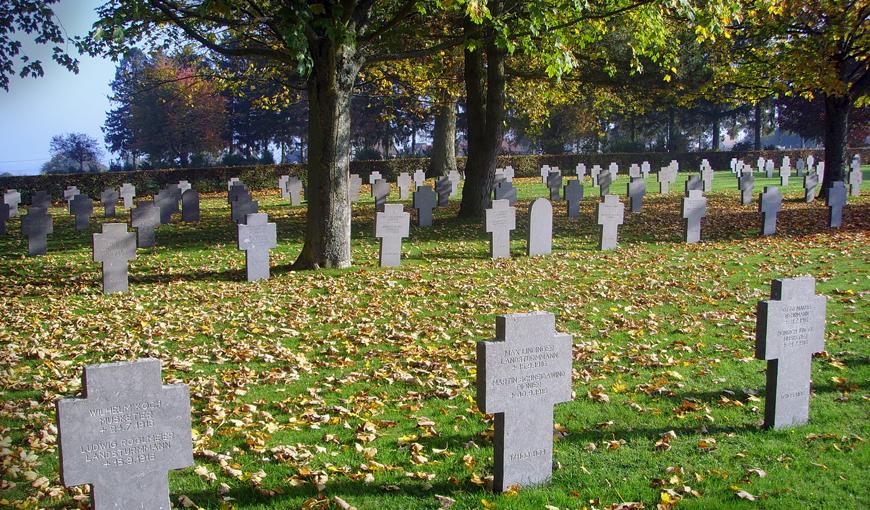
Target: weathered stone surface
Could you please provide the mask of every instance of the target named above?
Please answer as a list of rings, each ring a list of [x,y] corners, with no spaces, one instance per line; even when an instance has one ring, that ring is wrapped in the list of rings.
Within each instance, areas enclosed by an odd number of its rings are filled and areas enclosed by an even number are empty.
[[[183,192],[182,197],[182,216],[181,218],[183,222],[200,222],[200,200],[199,193],[195,190],[191,188]]]
[[[828,220],[829,227],[833,228],[837,228],[841,227],[843,210],[847,202],[845,186],[842,181],[835,181],[832,186],[828,191],[828,195],[826,201],[826,205],[829,211]]]
[[[542,184],[546,185],[547,183],[547,178],[550,171],[550,166],[548,165],[543,165],[540,169],[539,174],[540,172],[541,180]]]
[[[290,197],[292,207],[301,205],[303,198],[304,191],[302,181],[297,177],[290,177],[286,184],[287,191]]]
[[[19,212],[18,206],[20,205],[21,201],[21,193],[13,189],[8,189],[3,196],[3,202],[9,205],[10,209],[10,217],[14,217],[18,216]]]
[[[705,198],[700,190],[690,190],[682,200],[682,216],[685,220],[684,225],[684,237],[686,243],[696,243],[700,241],[701,227],[701,220],[706,214],[707,199]]]
[[[86,230],[89,226],[89,220],[93,213],[93,201],[88,195],[77,195],[70,203],[70,211],[75,217],[75,226],[76,230]]]
[[[126,292],[128,288],[128,262],[136,258],[136,233],[128,232],[126,223],[103,223],[102,232],[93,234],[93,261],[102,263],[103,281],[103,294],[109,294],[119,292]]]
[[[750,172],[744,172],[738,180],[738,186],[741,193],[741,201],[743,205],[748,205],[752,203],[752,198],[755,182],[754,175]]]
[[[657,177],[660,187],[660,193],[663,194],[669,193],[670,185],[674,183],[677,175],[677,171],[674,166],[668,166],[660,168]]]
[[[186,180],[182,180],[177,183],[177,188],[179,191],[179,195],[183,197],[183,193],[192,188],[191,184],[187,181]]]
[[[760,195],[759,204],[759,211],[762,216],[761,235],[765,236],[774,235],[776,232],[777,214],[781,210],[783,197],[778,187],[772,186],[766,186],[764,192]]]
[[[608,171],[602,171],[598,177],[598,183],[600,195],[602,197],[609,194],[611,184],[613,179],[611,173]]]
[[[444,207],[448,205],[449,199],[452,189],[452,183],[448,176],[442,176],[436,179],[436,188],[435,190],[438,196],[438,207]]]
[[[598,204],[596,214],[598,223],[600,227],[600,233],[599,250],[605,250],[615,249],[618,244],[618,226],[623,224],[624,218],[624,206],[616,195],[605,195]]]
[[[809,172],[804,175],[803,184],[805,192],[805,203],[810,203],[814,201],[815,195],[815,189],[819,183],[819,178],[817,173],[813,172]],[[802,159],[797,161],[802,162]]]
[[[383,179],[381,173],[377,171],[374,171],[369,174],[369,185],[374,185],[377,180]]]
[[[525,486],[547,483],[552,473],[553,457],[553,408],[556,403],[571,401],[572,353],[572,336],[555,332],[555,317],[547,311],[497,316],[496,339],[477,343],[477,404],[481,412],[495,414],[493,443],[494,451],[494,470],[493,491],[502,492],[514,485]]]
[[[120,195],[123,201],[123,205],[125,209],[132,209],[134,199],[136,195],[136,188],[130,183],[123,183],[120,189]]]
[[[250,192],[244,184],[239,181],[235,181],[237,182],[233,182],[228,192],[228,203],[235,201],[241,196],[250,196]]]
[[[768,159],[765,163],[765,170],[766,176],[768,179],[773,178],[774,174],[774,164],[773,160]]]
[[[278,186],[281,196],[283,200],[290,200],[290,196],[289,191],[287,187],[287,183],[289,182],[289,175],[281,175],[278,179]]]
[[[562,178],[561,172],[551,170],[547,177],[547,187],[549,188],[550,200],[553,201],[558,201],[560,197],[560,193],[563,179]]]
[[[423,227],[427,227],[432,226],[433,216],[433,210],[437,205],[437,196],[430,186],[420,185],[413,194],[413,206],[417,211],[418,226]]]
[[[244,224],[247,220],[248,215],[258,213],[258,202],[253,200],[248,196],[240,196],[239,198],[231,203],[231,219],[237,224]]]
[[[412,179],[410,174],[406,172],[401,172],[397,179],[397,185],[399,189],[400,195],[400,200],[406,200],[409,198],[411,190],[410,189],[412,183]]]
[[[494,200],[508,200],[508,201],[512,207],[517,199],[517,192],[511,181],[506,181],[499,182],[494,188],[493,190]]]
[[[116,213],[116,205],[120,197],[117,189],[113,188],[106,188],[101,194],[100,201],[101,199],[101,204],[104,210],[104,217],[114,217]]]
[[[635,163],[630,165],[628,173],[630,179],[636,178],[641,176],[640,166]]]
[[[689,193],[688,192],[692,190],[703,190],[703,183],[700,175],[690,175],[685,183],[685,192]]]
[[[390,184],[384,179],[379,179],[372,185],[372,195],[374,199],[376,211],[383,211],[388,197],[390,193]]]
[[[426,180],[426,173],[422,170],[419,169],[414,172],[413,176],[414,186],[416,191],[416,188],[424,185]]]
[[[860,158],[852,159],[851,169],[848,175],[849,189],[849,196],[860,196],[860,190],[863,180],[863,173],[861,169]]]
[[[155,244],[155,229],[161,225],[160,218],[160,209],[151,201],[140,201],[131,212],[131,226],[137,230],[137,246],[142,248],[147,247],[153,247]]]
[[[630,209],[632,213],[639,213],[642,211],[643,199],[646,192],[646,181],[641,177],[633,177],[627,185],[627,193],[630,203]]]
[[[451,183],[451,187],[450,196],[453,197],[457,196],[458,194],[459,185],[461,181],[461,176],[458,171],[454,170],[449,171],[447,176]]]
[[[63,193],[64,198],[68,206],[71,200],[76,196],[80,194],[79,189],[75,186],[68,186]]]
[[[701,170],[701,178],[703,186],[702,188],[704,192],[711,192],[713,189],[713,182],[715,174],[712,167],[706,159],[702,161]]]
[[[552,253],[553,211],[551,201],[541,198],[534,200],[529,210],[529,227],[527,251],[527,256],[548,255]]]
[[[492,259],[503,258],[510,258],[510,232],[516,228],[516,211],[507,200],[493,200],[490,208],[486,210],[485,231],[491,234],[490,243],[490,255]]]
[[[584,192],[584,188],[581,181],[579,180],[570,180],[564,188],[564,197],[567,203],[567,216],[570,218],[575,218],[579,217],[580,211],[580,204],[583,198]]]
[[[360,176],[356,174],[350,174],[348,188],[349,186],[349,197],[352,204],[358,201],[362,184],[362,180]]]
[[[193,465],[189,390],[185,384],[161,385],[160,361],[153,359],[141,359],[137,361],[86,366],[83,375],[83,398],[63,398],[56,403],[61,482],[68,487],[85,484],[92,485],[92,504],[94,510],[138,509],[143,510],[170,510],[168,471]]]
[[[578,180],[582,182],[585,177],[587,173],[587,169],[584,163],[578,163],[576,167],[575,168],[575,173],[578,179]]]
[[[246,273],[247,281],[251,282],[263,279],[268,280],[270,276],[269,250],[277,246],[277,235],[276,224],[268,222],[268,215],[264,213],[251,213],[246,216],[244,223],[238,224],[238,249],[246,251]]]
[[[21,231],[28,239],[28,256],[34,256],[45,255],[47,248],[47,235],[53,233],[53,220],[50,214],[48,214],[47,208],[30,206],[21,220]]]
[[[641,170],[642,176],[646,179],[649,175],[651,171],[651,167],[649,162],[644,160],[641,164]]]
[[[780,169],[779,173],[780,177],[780,186],[784,188],[789,185],[789,180],[791,173],[790,167],[784,164]]]
[[[402,239],[409,236],[410,220],[410,214],[404,211],[403,204],[385,204],[384,211],[376,213],[375,224],[375,236],[380,239],[379,262],[381,267],[390,267],[399,266],[401,261],[401,253]]]
[[[34,192],[31,198],[31,207],[41,207],[46,209],[50,209],[52,205],[51,196],[47,192],[42,190],[39,190]]]
[[[160,218],[161,224],[170,224],[172,217],[172,215],[178,211],[178,202],[180,198],[176,198],[176,189],[165,189],[158,192],[154,197],[154,203],[158,208],[160,212]],[[238,187],[234,186],[233,190],[238,189]]]
[[[756,344],[756,357],[767,361],[767,376],[764,427],[776,429],[802,425],[808,421],[811,377],[811,362],[813,354],[824,350],[824,336],[827,297],[815,294],[815,281],[812,277],[773,280],[770,300],[758,302],[757,309]]]

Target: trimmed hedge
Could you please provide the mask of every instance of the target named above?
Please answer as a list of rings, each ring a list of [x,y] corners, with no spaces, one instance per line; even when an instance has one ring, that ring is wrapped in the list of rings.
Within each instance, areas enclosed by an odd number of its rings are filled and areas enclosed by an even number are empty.
[[[0,189],[14,188],[21,192],[23,203],[29,203],[31,193],[36,190],[45,190],[56,200],[60,200],[66,186],[76,186],[81,192],[97,198],[105,187],[118,187],[126,181],[136,186],[138,196],[156,193],[161,186],[187,179],[200,192],[226,191],[226,182],[232,177],[238,177],[251,189],[277,188],[277,177],[282,174],[295,175],[305,181],[305,165],[289,165],[272,165],[194,168],[84,174],[64,174],[0,177]],[[715,170],[728,169],[731,158],[738,157],[754,167],[759,156],[774,160],[779,165],[785,155],[790,155],[793,168],[798,158],[804,158],[811,154],[820,162],[824,157],[824,149],[802,149],[735,152],[573,154],[557,155],[503,155],[498,158],[498,167],[513,166],[516,177],[538,177],[541,165],[557,166],[566,174],[572,174],[577,164],[582,162],[589,168],[596,164],[605,167],[615,161],[623,172],[633,163],[649,162],[654,172],[676,159],[682,171],[695,171],[699,169],[701,160],[706,158]],[[395,181],[400,172],[428,171],[429,157],[386,160],[354,161],[350,163],[351,173],[360,174],[366,183],[370,173],[377,170],[390,181]],[[857,153],[864,162],[870,161],[870,147],[848,150],[849,157]],[[458,168],[464,170],[467,158],[461,157],[456,159]]]

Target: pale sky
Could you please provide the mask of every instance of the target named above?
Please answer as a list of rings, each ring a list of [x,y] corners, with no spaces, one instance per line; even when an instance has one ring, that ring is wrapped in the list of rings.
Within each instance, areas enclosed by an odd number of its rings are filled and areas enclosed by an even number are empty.
[[[78,54],[71,44],[69,52],[80,60],[80,69],[77,75],[55,64],[51,59],[51,46],[38,45],[24,41],[22,53],[42,60],[45,76],[38,78],[25,78],[11,77],[9,91],[0,90],[0,171],[16,174],[37,174],[43,163],[50,159],[49,145],[52,135],[74,132],[82,132],[96,138],[105,151],[104,136],[101,130],[109,106],[110,82],[114,78],[115,64],[108,59],[96,59]],[[104,0],[61,0],[54,8],[57,22],[63,26],[69,36],[86,34],[96,19],[95,9]],[[107,164],[110,157],[107,151],[102,160]]]

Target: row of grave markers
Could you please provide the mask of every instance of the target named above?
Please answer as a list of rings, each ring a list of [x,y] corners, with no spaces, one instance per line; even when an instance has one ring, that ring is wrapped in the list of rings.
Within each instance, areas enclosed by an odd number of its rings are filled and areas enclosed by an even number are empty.
[[[61,480],[66,487],[90,484],[94,510],[129,508],[169,509],[168,471],[193,465],[190,394],[186,384],[162,385],[160,360],[147,358],[133,361],[85,366],[82,378],[82,397],[58,399],[56,409]],[[495,339],[476,343],[476,401],[480,412],[495,415],[493,441],[493,490],[500,493],[512,487],[546,484],[553,475],[554,405],[572,400],[573,341],[571,335],[556,331],[555,316],[547,311],[497,316]],[[770,299],[757,303],[756,358],[767,361],[764,428],[779,429],[803,425],[809,418],[812,354],[823,351],[827,297],[815,294],[815,280],[810,277],[773,280]]]

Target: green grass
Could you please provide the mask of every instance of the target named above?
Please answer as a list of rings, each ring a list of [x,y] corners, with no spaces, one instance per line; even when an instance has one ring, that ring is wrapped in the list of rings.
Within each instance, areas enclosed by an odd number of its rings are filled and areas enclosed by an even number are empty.
[[[216,475],[214,482],[188,468],[169,475],[173,504],[183,496],[202,508],[339,508],[335,496],[360,509],[439,509],[438,495],[457,500],[451,508],[543,509],[545,505],[574,509],[636,501],[654,509],[665,491],[675,491],[678,508],[868,508],[870,499],[867,481],[870,383],[870,198],[851,198],[840,230],[827,229],[823,203],[803,204],[800,179],[792,177],[775,237],[759,238],[757,204],[741,206],[735,180],[729,172],[717,172],[699,245],[683,245],[680,199],[684,174],[664,197],[651,177],[642,214],[627,213],[618,251],[598,252],[592,188],[588,180],[580,219],[567,220],[564,201],[555,205],[554,255],[534,258],[524,257],[530,200],[547,194],[539,179],[520,179],[512,260],[491,261],[482,224],[455,219],[458,202],[437,211],[433,229],[412,228],[400,269],[378,269],[371,199],[353,206],[353,269],[295,273],[288,269],[301,248],[305,209],[280,202],[277,190],[254,193],[263,210],[278,224],[279,247],[272,251],[272,280],[253,284],[244,282],[244,253],[237,250],[225,194],[203,196],[201,224],[161,226],[154,250],[140,250],[130,269],[130,293],[102,296],[99,265],[90,260],[91,231],[75,232],[72,218],[58,207],[47,257],[27,258],[17,219],[9,223],[10,234],[0,240],[0,508],[85,508],[81,490],[60,487],[54,431],[53,400],[78,393],[82,365],[150,356],[162,359],[165,380],[191,385],[196,465]],[[492,467],[491,420],[474,405],[474,344],[493,336],[496,314],[547,310],[557,315],[557,327],[574,338],[574,402],[557,405],[555,416],[564,434],[555,444],[556,469],[549,485],[496,496],[484,488]],[[819,292],[829,296],[825,354],[814,359],[810,424],[790,431],[762,430],[765,362],[754,359],[755,302],[767,298],[771,278],[815,275]],[[654,446],[669,430],[676,434],[666,452]],[[610,188],[624,197],[624,175]],[[736,490],[752,493],[759,501],[739,500]],[[779,181],[757,178],[756,191]]]

